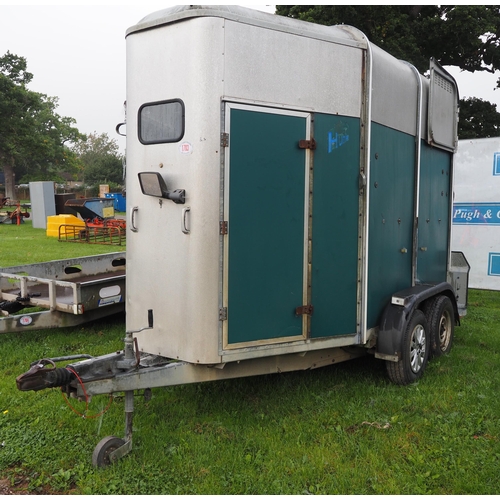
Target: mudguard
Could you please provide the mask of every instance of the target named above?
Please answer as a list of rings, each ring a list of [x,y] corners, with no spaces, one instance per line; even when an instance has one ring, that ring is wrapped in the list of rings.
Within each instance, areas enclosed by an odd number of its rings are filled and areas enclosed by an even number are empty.
[[[375,357],[397,362],[400,360],[401,354],[402,337],[408,320],[414,309],[418,308],[421,303],[437,295],[446,295],[451,299],[454,309],[456,321],[459,319],[457,303],[452,286],[448,282],[444,282],[437,284],[422,284],[414,286],[398,292],[392,295],[391,301],[386,307],[382,315],[379,325],[379,330]]]

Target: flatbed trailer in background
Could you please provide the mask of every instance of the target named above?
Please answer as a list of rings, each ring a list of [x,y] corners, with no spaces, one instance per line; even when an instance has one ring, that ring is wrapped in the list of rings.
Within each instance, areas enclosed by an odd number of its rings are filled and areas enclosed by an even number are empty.
[[[0,268],[0,333],[4,333],[72,326],[124,311],[125,307],[125,252],[115,252],[107,254],[46,262],[5,268]],[[40,311],[21,313],[27,308],[44,309]]]

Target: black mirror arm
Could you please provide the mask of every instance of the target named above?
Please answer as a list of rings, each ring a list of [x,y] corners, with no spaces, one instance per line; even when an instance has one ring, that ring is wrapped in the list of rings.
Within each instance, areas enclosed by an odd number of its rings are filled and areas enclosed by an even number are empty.
[[[173,201],[177,204],[184,204],[185,202],[185,190],[183,189],[178,189],[171,192],[166,191],[168,192],[163,193],[163,197],[164,197]]]

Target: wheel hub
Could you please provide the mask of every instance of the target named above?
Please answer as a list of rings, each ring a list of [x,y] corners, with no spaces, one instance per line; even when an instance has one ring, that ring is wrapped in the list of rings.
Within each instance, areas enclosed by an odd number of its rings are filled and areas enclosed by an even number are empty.
[[[451,320],[448,314],[445,313],[441,318],[439,329],[439,346],[442,351],[446,351],[448,344],[450,340],[451,324]]]
[[[418,373],[422,367],[424,363],[425,355],[426,351],[425,344],[425,330],[422,325],[417,325],[414,330],[412,334],[411,344],[410,351],[410,360],[411,368],[414,373]]]

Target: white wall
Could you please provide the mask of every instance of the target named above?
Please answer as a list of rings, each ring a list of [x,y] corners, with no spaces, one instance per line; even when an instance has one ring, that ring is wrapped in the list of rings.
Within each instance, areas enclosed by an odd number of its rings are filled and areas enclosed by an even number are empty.
[[[488,138],[486,139],[461,140],[455,157],[454,198],[452,237],[452,250],[463,251],[471,267],[469,279],[469,288],[500,290],[500,138]]]

